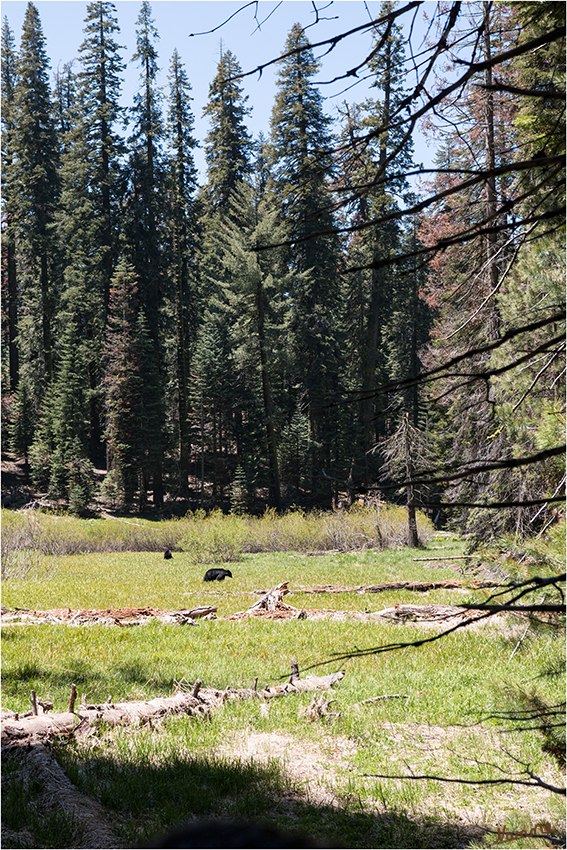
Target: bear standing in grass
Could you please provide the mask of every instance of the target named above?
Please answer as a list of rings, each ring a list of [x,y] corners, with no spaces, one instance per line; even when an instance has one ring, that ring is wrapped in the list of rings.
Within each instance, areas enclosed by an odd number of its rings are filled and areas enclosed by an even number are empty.
[[[232,578],[232,573],[228,570],[223,569],[219,568],[214,568],[208,570],[205,574],[203,581],[212,581],[216,580],[221,581],[226,577]]]

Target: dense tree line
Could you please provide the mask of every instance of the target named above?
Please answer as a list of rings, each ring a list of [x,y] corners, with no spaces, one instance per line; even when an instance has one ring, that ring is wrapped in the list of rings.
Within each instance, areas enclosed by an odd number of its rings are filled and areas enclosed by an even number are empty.
[[[11,450],[26,460],[35,486],[83,511],[94,495],[94,469],[107,470],[99,495],[130,510],[179,501],[184,508],[217,504],[237,510],[296,505],[325,507],[378,487],[384,495],[429,505],[454,502],[554,499],[562,488],[563,466],[554,454],[534,466],[482,472],[452,485],[449,476],[458,466],[544,452],[560,443],[564,368],[558,328],[561,320],[563,251],[558,227],[564,67],[558,31],[562,4],[491,3],[443,6],[420,83],[411,89],[399,9],[387,1],[370,25],[375,47],[365,61],[373,96],[343,109],[335,126],[313,81],[319,65],[305,31],[298,23],[291,29],[278,62],[277,89],[268,133],[254,140],[245,125],[249,112],[238,59],[223,47],[205,111],[211,127],[205,141],[206,179],[198,186],[190,78],[177,51],[171,56],[166,94],[157,88],[158,40],[148,1],[141,2],[133,60],[140,69],[139,88],[128,111],[119,106],[124,63],[113,3],[100,0],[88,4],[78,59],[52,79],[37,9],[29,3],[18,52],[7,19],[2,40],[3,207],[2,222],[4,427]],[[423,110],[439,146],[437,166],[419,198],[408,179],[416,170],[411,134],[424,90],[435,109]],[[498,528],[542,526],[549,512],[545,504],[537,520],[527,506],[503,514]],[[432,76],[440,55],[456,76],[464,54],[470,70],[459,88]],[[466,369],[449,369],[434,385],[419,378],[460,354],[467,355]],[[486,510],[463,508],[466,530],[486,533]],[[423,461],[447,477],[416,489],[399,479],[431,476]],[[547,317],[535,335],[526,330],[500,345],[510,330]],[[543,50],[520,48],[539,37]]]

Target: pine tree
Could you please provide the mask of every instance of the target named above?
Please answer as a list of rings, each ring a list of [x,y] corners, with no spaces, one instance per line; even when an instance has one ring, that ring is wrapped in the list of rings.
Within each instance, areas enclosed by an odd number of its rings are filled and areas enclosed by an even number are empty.
[[[14,211],[15,200],[12,196],[14,189],[12,170],[14,162],[14,142],[15,120],[14,116],[15,92],[17,81],[17,57],[13,33],[10,28],[8,19],[4,17],[2,29],[1,48],[1,114],[2,137],[2,197],[3,201],[2,214],[2,315],[7,317],[2,326],[2,347],[4,364],[8,363],[8,380],[5,384],[11,393],[16,393],[19,378],[18,325],[18,298]]]
[[[140,314],[138,280],[134,267],[122,259],[118,264],[112,282],[105,345],[105,391],[108,447],[110,463],[108,477],[120,491],[125,505],[131,508],[138,488],[143,493],[145,488],[142,479],[144,453],[143,416],[143,385],[144,381],[142,355],[138,337],[138,323]]]
[[[88,444],[87,418],[85,413],[88,408],[86,398],[88,383],[83,355],[84,351],[72,314],[66,313],[67,322],[62,322],[64,329],[59,336],[57,374],[46,394],[30,454],[33,477],[37,484],[48,484],[51,498],[72,501],[74,511],[81,512],[87,509],[91,494],[93,481],[92,467],[87,458]]]
[[[114,4],[105,0],[88,3],[84,30],[85,38],[79,49],[80,59],[79,79],[81,92],[80,106],[82,111],[80,125],[88,153],[89,181],[89,192],[93,197],[98,257],[103,295],[104,315],[107,311],[111,277],[119,255],[118,236],[120,228],[118,199],[122,188],[120,159],[124,149],[123,139],[117,129],[117,124],[123,117],[124,111],[119,102],[124,64],[119,53],[122,48],[114,39],[114,33],[119,31]]]
[[[113,38],[118,29],[113,3],[103,1],[88,3],[84,30],[85,38],[79,49],[79,58],[76,74],[71,67],[65,69],[57,83],[57,123],[60,128],[62,193],[57,229],[64,260],[63,285],[65,308],[72,316],[83,344],[88,382],[89,457],[98,468],[106,464],[104,440],[104,393],[102,389],[102,357],[111,278],[118,258],[121,226],[120,203],[123,187],[121,160],[125,146],[118,127],[124,113],[119,103],[123,63],[120,56],[121,48]]]
[[[281,336],[283,305],[282,293],[291,283],[291,275],[282,274],[276,251],[255,250],[283,238],[283,227],[277,222],[278,210],[267,210],[264,202],[254,205],[254,189],[242,183],[240,188],[233,193],[228,218],[231,223],[220,229],[217,240],[218,254],[222,257],[223,273],[216,283],[218,292],[218,312],[223,315],[230,329],[234,365],[238,382],[244,388],[243,396],[233,403],[237,423],[235,431],[238,450],[238,462],[252,478],[264,486],[267,477],[270,505],[279,508],[281,496],[278,448],[278,415],[274,401],[273,385],[275,380],[281,383]],[[269,470],[267,476],[263,468],[266,464]],[[264,429],[258,427],[263,419]]]
[[[9,118],[13,123],[12,163],[8,176],[11,186],[8,196],[12,201],[16,232],[17,251],[21,258],[20,271],[23,304],[30,317],[25,332],[34,336],[41,357],[37,383],[45,388],[46,383],[53,379],[53,318],[56,308],[56,283],[52,274],[56,252],[53,224],[59,193],[58,166],[58,145],[52,118],[52,107],[49,80],[49,62],[45,48],[45,42],[37,8],[29,2],[24,22],[17,64],[17,79],[14,93],[13,110],[9,109]],[[20,334],[24,331],[20,324]]]
[[[161,157],[161,147],[165,132],[161,113],[160,96],[156,84],[158,69],[155,42],[159,37],[151,16],[151,5],[145,0],[141,5],[137,23],[137,48],[132,58],[140,67],[140,86],[135,96],[131,115],[133,122],[133,133],[129,140],[130,157],[128,168],[130,182],[125,237],[130,257],[138,276],[140,302],[149,335],[144,358],[150,372],[148,382],[153,383],[156,396],[152,405],[151,428],[145,427],[146,476],[153,476],[153,503],[159,508],[163,503],[163,453],[165,442],[165,415],[163,403],[161,335],[160,323],[163,300],[162,277],[164,273],[161,241],[159,237],[163,215],[163,207],[160,201],[164,194],[164,178]]]
[[[203,111],[204,115],[209,117],[211,128],[206,138],[205,150],[207,165],[207,194],[214,210],[227,210],[231,194],[237,186],[251,172],[252,141],[244,121],[250,110],[246,106],[247,97],[242,94],[242,86],[232,78],[241,73],[241,68],[235,56],[229,51],[223,52],[221,44],[221,55],[216,75],[209,89],[209,100]]]
[[[191,386],[192,409],[200,412],[194,419],[195,427],[193,442],[201,445],[201,501],[203,505],[205,496],[204,488],[205,478],[212,481],[212,497],[214,504],[224,499],[225,491],[232,479],[232,471],[228,462],[228,456],[234,442],[234,426],[233,407],[235,402],[242,404],[243,388],[235,369],[230,332],[226,317],[211,305],[212,309],[206,310],[200,326],[194,354],[192,370],[195,376]]]
[[[555,290],[558,273],[554,261],[550,264],[549,288],[531,284],[531,271],[522,275],[520,285],[514,278],[523,266],[537,268],[540,260],[526,243],[542,237],[550,227],[549,220],[526,228],[513,226],[514,215],[539,215],[544,207],[551,208],[565,188],[562,181],[554,187],[552,168],[542,180],[546,168],[494,177],[491,167],[509,166],[533,150],[521,118],[524,109],[532,113],[532,100],[544,100],[521,97],[517,90],[536,81],[520,81],[521,68],[535,60],[533,56],[498,66],[498,81],[512,89],[492,92],[474,84],[460,94],[457,102],[447,97],[438,113],[445,119],[445,142],[438,158],[439,172],[434,185],[436,192],[450,189],[463,179],[456,170],[484,168],[486,179],[432,206],[420,229],[425,245],[495,224],[500,230],[495,241],[485,233],[436,255],[430,265],[429,299],[439,308],[427,364],[434,367],[456,353],[475,351],[466,361],[466,372],[486,374],[485,380],[462,382],[461,378],[449,376],[435,387],[446,426],[446,462],[459,469],[462,465],[502,461],[538,451],[534,438],[542,420],[553,421],[555,414],[536,401],[547,371],[552,385],[558,378],[554,371],[561,353],[553,347],[544,360],[510,370],[507,379],[492,379],[491,370],[502,363],[502,352],[484,353],[481,348],[510,328],[521,326],[529,315],[544,315],[547,293]],[[482,502],[489,492],[490,501],[521,501],[531,494],[540,499],[547,485],[552,493],[560,480],[541,463],[527,470],[506,469],[459,480],[447,488],[447,496],[458,502]],[[480,59],[505,51],[527,37],[517,9],[503,4],[471,6],[471,22],[483,36],[478,45]],[[474,508],[462,510],[458,522],[475,543],[527,527],[527,514],[521,510],[496,512]],[[539,377],[527,395],[533,397],[519,405],[520,413],[510,417],[510,408],[529,374]],[[506,364],[513,360],[512,351],[518,346],[525,352],[521,337],[503,350]],[[551,127],[545,142],[553,154],[556,137]],[[522,303],[521,311],[511,310],[508,292],[514,290],[513,302]],[[536,419],[527,427],[523,414],[531,408]],[[490,84],[483,74],[474,83]],[[562,60],[558,61],[554,73],[561,72]],[[553,338],[551,326],[543,335]],[[555,47],[547,49],[558,58]]]
[[[242,373],[237,370],[232,350],[232,334],[229,315],[223,308],[222,286],[228,282],[224,254],[227,249],[226,242],[218,236],[231,226],[231,200],[251,170],[252,141],[244,122],[248,111],[241,86],[229,78],[241,72],[240,66],[232,53],[222,49],[216,75],[209,89],[209,101],[202,113],[210,119],[210,130],[206,138],[205,151],[207,166],[207,181],[200,194],[199,201],[201,212],[199,251],[199,278],[198,311],[202,317],[193,370],[200,376],[193,393],[194,400],[203,399],[203,422],[201,431],[208,436],[209,450],[212,456],[213,498],[222,497],[233,476],[234,462],[232,446],[236,443],[241,454],[250,423],[244,429],[241,424],[243,408],[249,412],[255,406],[244,385]]]
[[[417,291],[419,287],[415,272],[408,264],[384,266],[380,263],[400,253],[409,240],[396,219],[384,220],[410,199],[409,186],[404,174],[411,168],[413,152],[412,141],[404,139],[405,128],[401,123],[399,107],[404,97],[405,58],[403,32],[396,23],[389,22],[375,29],[373,36],[375,50],[369,65],[377,95],[347,112],[343,131],[343,170],[340,187],[352,193],[352,223],[365,226],[350,240],[348,248],[348,266],[362,269],[346,276],[344,285],[346,302],[349,307],[346,319],[350,380],[363,394],[359,404],[358,443],[354,460],[355,476],[362,474],[365,484],[371,484],[378,472],[379,456],[370,452],[372,448],[390,429],[390,417],[395,424],[399,413],[398,403],[392,396],[375,398],[372,390],[381,383],[417,375],[417,349],[427,338],[428,325],[420,326],[421,313]],[[380,18],[392,11],[393,3],[384,1],[380,8]],[[414,397],[412,406],[415,425],[417,401]]]
[[[334,461],[333,440],[336,430],[334,417],[328,406],[328,394],[338,391],[340,342],[337,338],[337,315],[339,299],[338,276],[339,255],[337,238],[331,235],[316,235],[332,230],[333,220],[330,210],[329,176],[332,172],[330,120],[324,113],[321,94],[310,82],[319,67],[302,28],[297,23],[290,32],[284,50],[297,52],[281,60],[277,84],[278,90],[271,118],[270,193],[287,226],[289,242],[294,244],[287,252],[284,263],[295,276],[289,294],[288,344],[295,356],[293,382],[300,389],[295,404],[306,404],[311,445],[308,477],[314,498],[331,498],[321,474],[323,468],[329,469]]]
[[[176,49],[172,57],[169,75],[169,103],[167,129],[167,137],[169,145],[169,164],[170,222],[176,333],[176,377],[180,479],[180,494],[182,498],[188,498],[188,482],[191,439],[189,421],[188,379],[190,366],[190,342],[194,344],[196,324],[195,261],[195,247],[193,234],[196,226],[193,197],[196,186],[196,171],[192,152],[197,144],[193,136],[194,119],[190,109],[191,89],[184,66]]]

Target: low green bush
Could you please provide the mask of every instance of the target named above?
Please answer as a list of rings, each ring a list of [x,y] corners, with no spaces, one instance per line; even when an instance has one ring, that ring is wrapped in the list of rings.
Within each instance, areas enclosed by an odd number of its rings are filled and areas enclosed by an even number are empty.
[[[222,563],[239,560],[242,553],[247,531],[243,520],[239,515],[233,514],[226,516],[219,509],[207,514],[203,510],[189,516],[184,524],[185,535],[177,545],[190,556],[190,560],[196,563]]]
[[[407,540],[407,510],[402,507],[384,504],[373,506],[354,505],[349,511],[290,511],[281,515],[269,509],[260,517],[233,513],[225,515],[219,510],[188,513],[184,518],[155,521],[139,519],[110,518],[82,519],[66,514],[44,513],[40,511],[2,511],[2,546],[4,557],[9,559],[14,551],[35,550],[42,555],[52,556],[102,552],[146,551],[151,552],[180,549],[188,553],[196,563],[220,563],[238,560],[242,553],[277,552],[342,551],[396,548],[405,547]],[[418,514],[419,541],[425,545],[432,538],[433,524],[424,514]]]

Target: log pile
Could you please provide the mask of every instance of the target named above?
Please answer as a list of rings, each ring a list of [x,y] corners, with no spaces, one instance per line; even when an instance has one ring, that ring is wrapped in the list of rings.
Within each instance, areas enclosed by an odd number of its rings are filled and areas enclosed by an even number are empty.
[[[352,619],[363,621],[386,621],[402,623],[412,623],[433,624],[457,618],[462,619],[471,619],[480,612],[470,609],[464,609],[459,606],[435,605],[399,605],[376,612],[349,611],[328,609],[299,609],[283,602],[283,596],[289,593],[288,586],[289,582],[284,582],[267,592],[246,610],[231,615],[226,619],[237,620],[259,616],[271,619],[327,619],[341,621]]]

